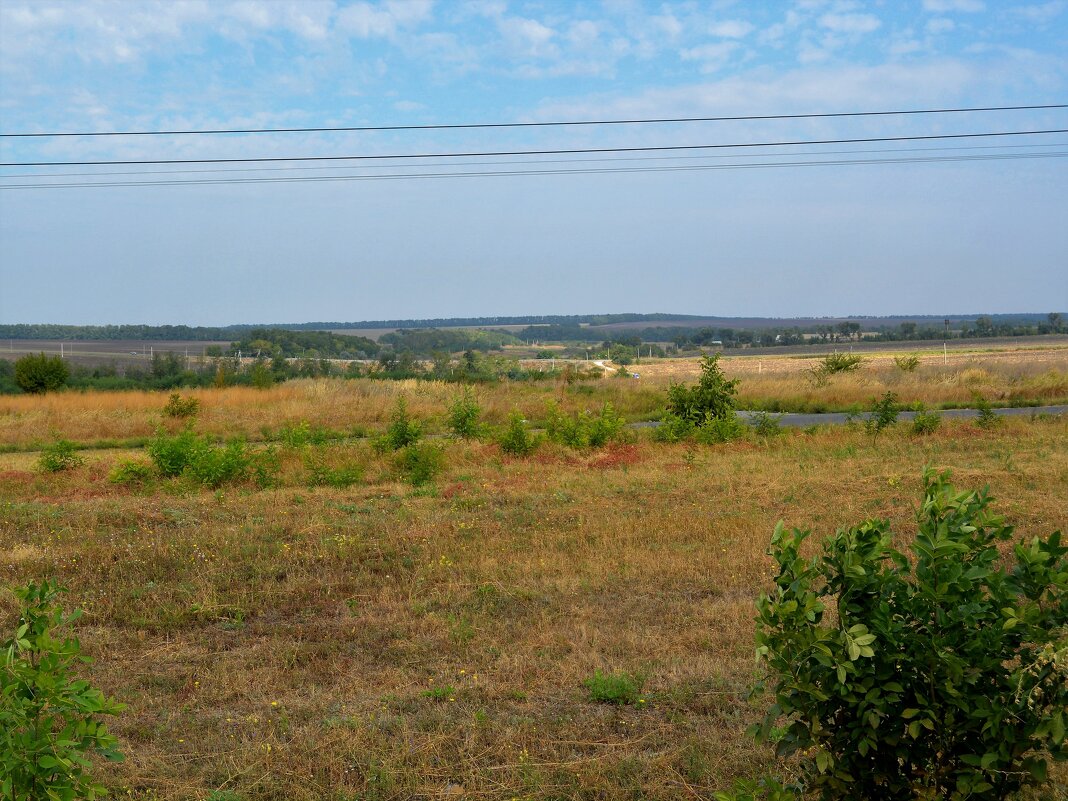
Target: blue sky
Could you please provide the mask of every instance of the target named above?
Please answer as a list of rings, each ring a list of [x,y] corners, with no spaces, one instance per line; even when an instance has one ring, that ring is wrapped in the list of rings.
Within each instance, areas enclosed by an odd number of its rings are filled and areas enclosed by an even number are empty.
[[[0,322],[199,323],[628,311],[776,316],[1068,310],[1068,163],[1056,158],[852,166],[371,181],[58,189],[0,189]],[[1068,102],[1068,1],[1020,3],[954,0],[638,3],[219,0],[181,2],[6,0],[0,5],[0,132],[391,125],[801,113]],[[316,155],[650,146],[1068,128],[1068,110],[924,117],[682,124],[656,126],[135,138],[5,139],[0,145],[3,162]],[[921,153],[925,155],[1066,152],[1067,135],[997,141],[1025,147]],[[720,151],[731,158],[625,162],[624,166],[709,165],[765,158]],[[227,173],[239,177],[358,174],[329,164],[326,170]],[[4,176],[36,171],[5,167]]]

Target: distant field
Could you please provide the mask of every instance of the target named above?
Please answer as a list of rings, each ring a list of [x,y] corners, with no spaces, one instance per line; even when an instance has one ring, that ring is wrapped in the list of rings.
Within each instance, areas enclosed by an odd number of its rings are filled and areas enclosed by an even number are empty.
[[[62,341],[62,350],[66,357],[75,363],[89,366],[113,362],[119,365],[130,366],[136,365],[151,366],[152,352],[172,352],[187,355],[192,359],[203,354],[207,347],[214,345],[229,347],[230,341],[102,340],[81,340],[77,341]],[[52,355],[59,355],[61,351],[61,342],[57,340],[13,340],[0,340],[0,358],[15,360],[26,354],[43,352]]]

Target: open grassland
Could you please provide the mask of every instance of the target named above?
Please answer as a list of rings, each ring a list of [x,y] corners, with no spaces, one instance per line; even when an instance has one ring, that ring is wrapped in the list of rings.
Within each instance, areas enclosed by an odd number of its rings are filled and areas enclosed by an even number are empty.
[[[997,406],[1068,403],[1068,348],[952,353],[949,365],[943,365],[941,354],[920,354],[920,366],[909,374],[895,366],[892,353],[869,356],[857,372],[831,376],[823,387],[807,377],[818,361],[810,358],[728,357],[720,361],[727,376],[739,379],[740,407],[773,411],[841,411],[864,407],[890,390],[905,404],[925,404],[932,409],[974,405],[977,394]],[[426,420],[428,432],[443,431],[445,410],[462,390],[455,384],[436,381],[404,381],[304,379],[268,388],[191,389],[182,392],[201,401],[198,430],[219,437],[241,436],[258,441],[280,427],[305,421],[339,435],[368,433],[383,429],[399,396],[405,398],[413,415]],[[43,396],[0,396],[0,450],[35,449],[58,435],[82,444],[136,444],[151,436],[161,424],[173,428],[181,424],[160,414],[166,395],[148,391],[66,392]],[[656,419],[664,407],[665,390],[672,381],[691,382],[700,371],[698,359],[647,360],[630,368],[641,375],[640,380],[609,377],[591,381],[508,382],[474,389],[488,423],[500,425],[514,408],[536,423],[544,418],[547,400],[553,398],[565,412],[600,408],[606,401],[629,420]]]
[[[445,471],[419,489],[402,482],[394,459],[357,440],[279,449],[279,486],[264,490],[249,482],[206,491],[183,479],[151,480],[139,488],[111,484],[107,472],[137,451],[89,450],[81,468],[45,475],[30,452],[0,454],[0,583],[9,586],[52,575],[71,589],[65,603],[88,610],[78,633],[95,663],[86,673],[94,683],[130,706],[112,725],[129,759],[99,773],[119,797],[159,801],[215,798],[246,801],[467,798],[476,799],[706,799],[734,779],[775,768],[770,752],[743,735],[769,701],[746,696],[753,681],[753,603],[769,583],[768,541],[777,520],[826,533],[874,515],[890,519],[904,547],[912,533],[922,465],[950,468],[959,486],[989,485],[1021,538],[1068,527],[1068,419],[1007,420],[991,430],[948,420],[932,436],[915,436],[903,425],[873,441],[857,428],[818,429],[713,446],[662,445],[644,438],[585,453],[545,444],[530,459],[507,458],[495,444],[444,441]],[[441,415],[458,388],[429,382],[296,382],[267,390],[204,390],[196,429],[226,436],[304,419],[334,429],[383,427],[399,394],[415,417]],[[0,399],[0,438],[27,444],[57,431],[77,441],[150,435],[164,397],[140,392]],[[631,414],[663,401],[656,382],[604,380],[588,395],[559,386],[502,385],[480,391],[490,419],[501,419],[516,405],[535,415],[554,394],[576,409],[607,397]],[[627,672],[645,678],[639,697],[623,706],[591,702],[581,684],[597,670]],[[363,478],[346,489],[307,487],[309,459],[358,470]],[[1067,799],[1064,770],[1036,797]],[[10,595],[0,595],[0,617],[8,627],[16,613]]]

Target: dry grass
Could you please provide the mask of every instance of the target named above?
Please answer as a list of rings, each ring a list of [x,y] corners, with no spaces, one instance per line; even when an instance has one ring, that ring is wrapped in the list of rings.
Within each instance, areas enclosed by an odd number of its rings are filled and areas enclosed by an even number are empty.
[[[1068,400],[1068,349],[1046,349],[950,354],[957,362],[942,367],[941,356],[924,355],[918,371],[904,374],[893,365],[892,354],[874,354],[859,372],[832,377],[826,386],[816,386],[803,376],[817,361],[803,358],[729,357],[721,361],[727,376],[741,378],[739,402],[743,407],[782,411],[827,411],[863,406],[890,390],[905,403],[924,403],[931,407],[967,406],[977,393],[997,404],[1055,403]],[[398,398],[405,397],[411,414],[426,420],[430,431],[443,431],[446,406],[462,392],[458,385],[434,381],[298,380],[263,390],[245,387],[183,391],[201,400],[198,430],[221,437],[243,436],[256,441],[266,431],[303,421],[342,433],[379,430],[386,424]],[[128,442],[149,438],[160,424],[172,428],[182,424],[161,415],[167,393],[136,391],[74,392],[35,396],[0,396],[0,442],[10,448],[35,448],[59,435],[79,443]],[[608,378],[587,382],[504,383],[475,389],[488,423],[501,425],[514,408],[530,419],[541,419],[550,396],[566,411],[597,410],[607,401],[630,420],[656,418],[664,406],[664,391],[671,381],[692,381],[700,371],[697,359],[649,360],[634,368],[643,377],[639,380]]]
[[[867,436],[847,429],[787,434],[765,446],[744,442],[693,451],[644,441],[588,455],[547,447],[529,460],[504,459],[493,445],[450,443],[447,471],[432,488],[417,491],[397,481],[390,462],[357,442],[332,448],[332,459],[365,464],[366,482],[346,490],[304,488],[300,453],[285,452],[281,488],[232,487],[213,494],[173,481],[134,491],[104,480],[119,452],[94,452],[83,469],[49,476],[33,473],[30,454],[0,455],[0,580],[5,586],[52,574],[71,589],[67,603],[89,610],[78,636],[95,659],[91,680],[130,705],[114,725],[129,759],[104,777],[119,796],[162,801],[205,799],[212,790],[229,790],[245,801],[336,799],[649,799],[708,798],[732,779],[771,768],[771,756],[743,735],[765,702],[751,702],[753,602],[770,575],[765,550],[776,519],[826,532],[874,515],[890,518],[903,540],[911,532],[922,464],[950,467],[961,485],[988,484],[1024,538],[1068,526],[1068,421],[1008,421],[993,433],[948,421],[936,435],[922,439],[894,431],[873,448]],[[255,392],[204,393],[204,427],[245,431],[291,415],[338,427],[385,418],[397,392],[412,392],[412,411],[421,412],[449,397],[452,387],[308,383]],[[645,704],[618,708],[588,702],[580,683],[597,669],[646,673]],[[150,419],[161,398],[122,393],[122,402],[101,398],[101,420]],[[45,416],[92,410],[88,396],[57,396]],[[509,408],[515,397],[503,388],[493,407]],[[4,596],[0,616],[9,624],[13,607]],[[446,687],[437,701],[425,691]]]

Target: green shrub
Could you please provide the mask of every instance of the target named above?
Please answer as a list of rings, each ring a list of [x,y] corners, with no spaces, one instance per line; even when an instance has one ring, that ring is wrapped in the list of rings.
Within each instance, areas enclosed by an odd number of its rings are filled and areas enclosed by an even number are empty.
[[[871,437],[874,445],[880,433],[896,424],[900,409],[896,394],[892,392],[886,392],[882,398],[875,401],[864,424],[865,430]]]
[[[158,430],[155,437],[147,446],[147,453],[160,474],[165,477],[173,477],[181,475],[195,457],[195,452],[201,445],[200,440],[190,426],[175,435],[169,435],[162,428]]]
[[[756,411],[751,414],[752,425],[755,434],[765,440],[779,435],[783,432],[780,423],[782,415],[773,415],[765,411]]]
[[[252,459],[243,440],[235,439],[223,446],[213,446],[205,436],[199,442],[199,446],[194,450],[193,457],[185,469],[185,474],[206,487],[217,488],[223,484],[247,478],[252,464]]]
[[[59,472],[76,468],[84,464],[84,460],[78,455],[75,444],[67,440],[60,438],[43,448],[38,461],[38,467],[45,472]]]
[[[159,474],[167,478],[185,475],[206,486],[215,488],[224,483],[235,481],[248,477],[255,461],[243,440],[234,440],[223,446],[217,446],[206,436],[199,436],[188,426],[176,435],[170,436],[161,428],[146,449]]]
[[[479,422],[481,409],[470,389],[466,387],[463,394],[456,398],[448,410],[448,426],[454,435],[466,439],[477,439],[483,434],[483,427]]]
[[[691,438],[695,427],[692,421],[678,416],[670,412],[666,412],[652,434],[655,441],[666,443],[676,443]]]
[[[983,429],[988,430],[995,428],[1001,424],[1001,418],[994,411],[989,401],[984,397],[978,394],[974,396],[974,404],[978,414],[976,421],[976,425]]]
[[[198,414],[200,407],[200,400],[194,397],[182,397],[179,393],[175,392],[170,394],[168,401],[163,408],[163,413],[168,416],[175,418],[183,419],[193,417]]]
[[[916,413],[912,422],[912,430],[914,434],[921,435],[926,435],[934,433],[940,426],[942,419],[941,415],[937,412],[931,411],[921,408]]]
[[[901,371],[907,373],[914,372],[918,367],[920,363],[919,355],[911,354],[894,357],[895,366]]]
[[[610,403],[606,402],[599,414],[595,416],[585,410],[572,416],[565,415],[553,400],[547,408],[546,423],[546,435],[549,440],[577,449],[602,447],[610,442],[621,440],[625,432],[625,419],[616,412]]]
[[[728,415],[719,417],[707,416],[705,420],[693,429],[693,437],[696,442],[707,445],[722,443],[741,438],[745,435],[745,424],[732,412]]]
[[[719,354],[703,357],[701,361],[701,375],[697,385],[690,387],[680,384],[672,384],[668,391],[668,412],[677,417],[689,421],[695,425],[700,425],[708,418],[724,418],[730,416],[735,408],[738,379],[727,380],[718,364]]]
[[[54,600],[62,589],[45,581],[14,590],[21,604],[21,613],[12,635],[0,644],[0,797],[18,801],[96,799],[107,792],[93,780],[88,755],[97,754],[110,761],[123,760],[116,741],[99,718],[120,713],[125,707],[70,674],[76,666],[91,661],[82,655],[78,640],[61,632],[80,617],[79,610],[67,616]]]
[[[497,437],[497,443],[503,452],[515,456],[523,457],[532,453],[536,448],[538,443],[536,438],[530,432],[525,419],[519,411],[515,410],[511,413],[507,424]]]
[[[345,435],[341,432],[333,431],[322,426],[313,426],[306,420],[302,420],[298,423],[286,423],[280,426],[277,432],[271,434],[269,430],[265,431],[265,435],[280,442],[283,446],[294,449],[299,449],[309,444],[314,445],[322,445],[333,439],[340,439]]]
[[[69,368],[62,358],[58,356],[47,356],[43,352],[38,354],[29,354],[18,359],[14,366],[14,381],[25,392],[35,394],[56,390],[65,385],[69,377]]]
[[[998,544],[1012,539],[1012,528],[990,511],[987,491],[958,491],[948,483],[948,475],[926,470],[912,560],[893,548],[888,522],[874,519],[840,531],[824,544],[822,556],[800,556],[808,532],[777,527],[770,552],[779,568],[773,593],[758,600],[757,655],[768,668],[776,702],[752,733],[765,742],[784,719],[788,727],[776,744],[779,755],[798,754],[808,791],[825,800],[1004,799],[1022,787],[1046,781],[1047,758],[1068,759],[1065,737],[1068,721],[1068,548],[1061,545],[1060,532],[1014,545],[1011,564],[999,554]]]
[[[403,397],[398,397],[390,424],[384,434],[376,440],[375,447],[381,452],[398,451],[417,442],[422,434],[421,425],[408,416],[406,401]]]
[[[122,485],[134,485],[139,486],[149,482],[154,478],[155,472],[151,464],[136,460],[121,460],[109,473],[108,480],[112,483]]]
[[[413,443],[400,450],[396,457],[396,465],[406,479],[414,486],[421,486],[433,481],[436,476],[441,473],[445,466],[445,455],[442,446],[430,443]]]
[[[645,702],[640,693],[646,679],[641,674],[631,674],[623,671],[607,674],[595,669],[594,675],[583,682],[583,686],[587,689],[589,701],[622,705],[631,705]]]
[[[835,352],[826,356],[820,361],[819,369],[828,374],[833,374],[856,371],[861,367],[864,361],[863,357],[857,354],[848,353],[844,352],[840,353]]]

